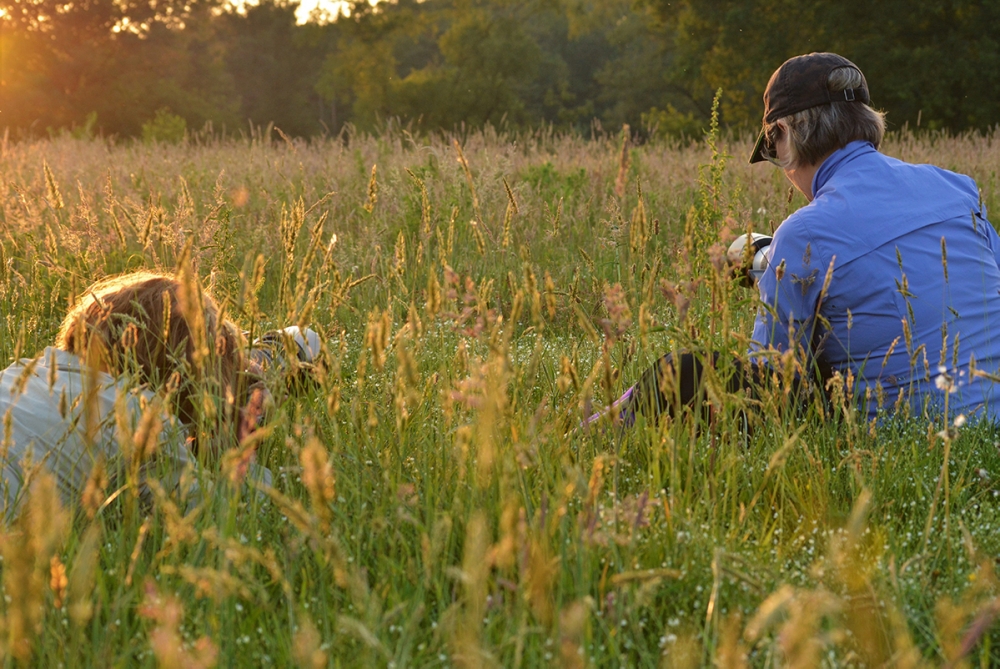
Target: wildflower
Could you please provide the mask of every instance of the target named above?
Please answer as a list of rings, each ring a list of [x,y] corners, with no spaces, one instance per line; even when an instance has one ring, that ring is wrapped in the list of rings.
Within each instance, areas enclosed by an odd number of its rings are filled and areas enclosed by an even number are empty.
[[[951,394],[957,392],[958,386],[953,377],[944,366],[939,366],[938,369],[939,374],[934,381],[936,388],[944,392]]]

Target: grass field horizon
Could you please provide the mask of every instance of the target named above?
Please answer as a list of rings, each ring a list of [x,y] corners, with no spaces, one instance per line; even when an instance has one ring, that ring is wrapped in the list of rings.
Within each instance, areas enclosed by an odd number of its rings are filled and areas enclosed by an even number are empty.
[[[941,416],[916,416],[872,426],[848,399],[799,410],[780,386],[762,398],[749,433],[740,417],[747,398],[724,393],[717,374],[706,380],[715,418],[707,425],[693,416],[623,431],[608,423],[580,430],[580,419],[606,405],[662,353],[672,350],[745,352],[755,309],[754,293],[734,284],[719,263],[719,248],[748,228],[767,232],[805,203],[776,168],[745,164],[753,138],[714,132],[697,141],[626,142],[620,133],[585,137],[542,131],[416,137],[394,127],[381,134],[312,140],[194,138],[171,144],[63,138],[0,144],[0,364],[35,355],[51,344],[71,300],[98,278],[140,268],[173,270],[188,248],[196,273],[234,321],[251,334],[290,324],[310,325],[324,338],[323,367],[315,387],[279,396],[256,457],[275,474],[274,490],[259,496],[230,480],[236,449],[206,464],[216,485],[187,517],[165,498],[139,515],[113,502],[96,514],[53,512],[43,489],[19,520],[0,530],[4,600],[0,605],[0,648],[5,666],[723,666],[996,666],[1000,661],[996,559],[1000,552],[1000,432],[986,424],[947,425]],[[973,176],[995,225],[1000,206],[1000,144],[995,133],[954,136],[903,131],[888,136],[883,151],[911,162],[928,162]]]

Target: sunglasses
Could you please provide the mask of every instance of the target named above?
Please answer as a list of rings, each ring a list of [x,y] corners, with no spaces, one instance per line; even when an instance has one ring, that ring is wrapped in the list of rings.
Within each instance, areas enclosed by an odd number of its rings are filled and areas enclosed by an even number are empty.
[[[782,131],[780,126],[776,124],[766,130],[764,144],[761,149],[761,156],[776,166],[783,167],[778,160],[776,148],[777,143],[780,139]]]

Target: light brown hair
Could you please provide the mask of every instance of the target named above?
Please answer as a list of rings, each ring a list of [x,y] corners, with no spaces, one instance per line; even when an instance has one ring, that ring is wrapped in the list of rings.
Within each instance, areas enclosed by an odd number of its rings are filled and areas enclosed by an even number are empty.
[[[191,425],[196,422],[203,388],[219,394],[230,411],[242,393],[238,385],[244,365],[242,335],[233,324],[221,318],[215,301],[191,279],[185,284],[172,275],[143,271],[103,279],[90,287],[71,309],[63,321],[56,342],[56,347],[87,358],[87,352],[96,339],[103,348],[103,362],[110,374],[116,376],[136,372],[139,381],[157,390],[169,385],[172,389],[176,414],[183,423]]]

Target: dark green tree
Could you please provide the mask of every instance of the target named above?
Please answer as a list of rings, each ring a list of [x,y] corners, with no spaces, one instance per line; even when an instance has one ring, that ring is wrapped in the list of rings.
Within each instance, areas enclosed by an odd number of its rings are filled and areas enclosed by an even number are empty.
[[[214,31],[213,13],[215,0],[188,2],[181,0],[88,0],[68,3],[55,0],[0,0],[0,26],[4,42],[0,97],[3,113],[0,125],[34,131],[82,124],[88,116],[96,112],[98,125],[108,133],[134,134],[159,109],[166,107],[187,118],[189,126],[197,126],[207,120],[231,120],[231,89]]]
[[[505,119],[517,125],[529,120],[524,98],[536,75],[542,58],[541,49],[527,32],[525,14],[531,10],[528,2],[476,2],[472,0],[460,0],[449,10],[450,22],[437,41],[441,59],[409,74],[394,88],[401,103],[400,110],[410,117],[423,116],[422,122],[429,127],[451,127],[463,122],[472,126],[480,126],[486,123],[496,124]]]
[[[887,110],[891,125],[915,124],[920,117],[926,125],[953,129],[984,128],[1000,122],[1000,103],[995,92],[1000,86],[1000,32],[991,27],[1000,25],[1000,4],[994,0],[887,0],[876,5],[858,0],[646,0],[662,21],[662,38],[675,54],[668,78],[705,106],[716,88],[723,88],[723,121],[740,124],[758,124],[762,111],[761,95],[771,73],[788,57],[814,51],[835,51],[854,61],[866,73],[875,105]]]
[[[887,0],[878,4],[878,16],[874,15],[872,4],[858,2],[830,3],[825,12],[825,22],[838,28],[834,46],[863,69],[871,87],[874,103],[887,109],[889,122],[896,127],[906,124],[915,127],[919,119],[923,127],[955,130],[985,129],[1000,122],[1000,3],[995,0]],[[857,31],[846,26],[861,26]]]
[[[333,25],[327,54],[314,88],[329,107],[333,130],[338,131],[346,122],[370,130],[378,121],[398,114],[394,104],[391,85],[399,79],[396,49],[405,35],[419,34],[423,24],[422,18],[423,12],[410,1],[381,3],[376,7],[363,0],[353,0],[348,11],[341,14]]]
[[[636,10],[629,0],[429,0],[422,2],[384,2],[372,7],[364,2],[335,23],[336,45],[328,56],[318,88],[339,111],[341,120],[368,128],[380,118],[397,117],[424,130],[503,123],[518,126],[550,123],[562,128],[586,129],[596,117],[616,128],[627,121],[637,127],[651,107],[696,109],[684,89],[673,85],[663,76],[670,57],[651,26],[647,9]]]
[[[258,126],[273,124],[289,135],[306,136],[322,132],[328,118],[320,96],[314,89],[325,54],[325,34],[330,32],[330,27],[317,25],[299,26],[296,20],[297,2],[282,0],[264,0],[258,4],[246,6],[241,12],[231,12],[220,17],[224,42],[226,67],[232,79],[242,123],[249,121]]]

